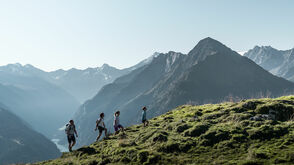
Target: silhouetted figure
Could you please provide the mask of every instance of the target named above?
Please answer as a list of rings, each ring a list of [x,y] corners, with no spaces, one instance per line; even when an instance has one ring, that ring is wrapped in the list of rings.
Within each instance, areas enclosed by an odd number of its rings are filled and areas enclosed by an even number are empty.
[[[105,131],[105,136],[107,136],[107,130],[105,126],[104,119],[104,113],[102,113],[101,112],[100,117],[96,122],[96,126],[95,130],[96,132],[98,128],[99,132],[99,134],[96,140],[97,142],[101,136],[103,131]]]
[[[142,122],[145,128],[145,126],[148,126],[149,122],[147,119],[147,113],[146,115],[147,108],[145,106],[141,109],[143,110],[142,115]]]
[[[69,151],[72,152],[72,148],[76,143],[76,141],[75,134],[77,138],[78,136],[75,126],[73,119],[72,121],[71,119],[67,125],[66,124],[65,132],[66,132],[69,145],[68,146]]]
[[[120,123],[119,117],[120,115],[120,111],[116,111],[114,114],[114,124],[115,134],[117,134],[120,128],[120,131],[121,129],[123,133],[124,132],[124,128]]]

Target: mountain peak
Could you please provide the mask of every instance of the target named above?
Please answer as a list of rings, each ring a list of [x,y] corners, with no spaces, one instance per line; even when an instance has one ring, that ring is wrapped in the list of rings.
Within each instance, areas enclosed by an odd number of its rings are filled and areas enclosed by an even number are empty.
[[[204,52],[202,51],[217,51],[227,49],[225,50],[229,49],[229,48],[225,46],[225,45],[218,41],[209,37],[206,38],[201,40],[200,40],[196,46],[188,53],[188,55],[192,55],[196,53],[197,51],[198,53],[200,49],[203,54]]]
[[[30,64],[27,64],[23,66],[24,68],[31,69],[37,69],[37,68]],[[38,70],[39,70],[39,69],[38,68]]]
[[[253,49],[260,49],[261,47],[257,45],[255,45]]]
[[[16,66],[22,67],[22,64],[18,63],[13,64]]]
[[[20,67],[18,68],[22,67],[22,64],[18,63],[13,63],[15,64],[8,64],[5,66],[3,67]]]
[[[196,45],[209,45],[216,46],[217,45],[227,47],[219,41],[210,37],[206,37],[208,38],[205,38],[199,41],[200,42]]]
[[[117,68],[113,67],[108,64],[104,63],[100,68],[102,69],[100,70],[111,70],[109,69],[113,70],[113,69],[117,70]]]
[[[190,57],[189,62],[193,64],[192,65],[196,64],[200,61],[201,61],[205,60],[207,56],[213,55],[217,53],[229,54],[233,51],[232,50],[220,42],[216,40],[209,37],[208,37],[199,41],[197,45],[188,53],[189,59]]]
[[[101,67],[102,69],[112,67],[108,64],[104,63]]]
[[[270,46],[257,46],[257,45],[252,49],[255,50],[276,50],[276,49]]]
[[[220,42],[210,37],[207,37],[199,41],[199,43],[203,42],[207,43],[211,43],[216,42],[220,43]]]
[[[111,66],[108,64],[105,63],[99,68],[100,67],[96,68],[104,73],[109,74],[117,71],[121,69],[114,68],[116,67]]]
[[[270,46],[262,46],[262,48],[267,49],[274,49]]]

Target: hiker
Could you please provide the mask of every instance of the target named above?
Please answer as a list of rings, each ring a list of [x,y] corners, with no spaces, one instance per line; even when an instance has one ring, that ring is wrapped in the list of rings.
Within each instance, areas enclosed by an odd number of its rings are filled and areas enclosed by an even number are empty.
[[[144,124],[144,128],[146,126],[148,126],[149,122],[147,119],[146,114],[147,109],[145,105],[142,109],[143,110],[142,115],[142,123]]]
[[[102,113],[101,112],[100,117],[96,122],[96,126],[95,130],[96,132],[98,128],[99,132],[99,134],[96,140],[97,142],[101,136],[103,131],[105,131],[105,136],[107,136],[107,130],[105,126],[104,119],[104,113]]]
[[[72,121],[71,119],[67,125],[66,124],[65,132],[66,132],[69,145],[68,146],[69,152],[72,152],[72,148],[76,143],[76,141],[75,134],[77,138],[78,136],[75,126],[73,119]]]
[[[123,133],[124,132],[124,128],[120,123],[119,121],[120,111],[116,111],[114,114],[114,124],[115,134],[117,134],[120,128],[120,131],[121,129]]]

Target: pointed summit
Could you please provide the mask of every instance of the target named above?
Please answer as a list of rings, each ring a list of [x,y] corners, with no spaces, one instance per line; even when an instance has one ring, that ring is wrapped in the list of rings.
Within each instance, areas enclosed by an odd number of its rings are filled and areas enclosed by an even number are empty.
[[[206,38],[201,40],[200,40],[196,46],[188,53],[189,58],[187,62],[193,65],[196,64],[200,61],[204,61],[208,56],[217,54],[232,54],[232,50],[220,42],[216,40],[209,37]]]
[[[36,68],[34,66],[30,64],[27,64],[23,66],[26,68]]]
[[[100,67],[104,68],[109,67],[111,66],[105,63]]]
[[[269,52],[274,51],[278,51],[278,50],[270,46],[256,46],[252,49],[251,50],[251,51],[255,51],[256,52],[260,51],[264,51],[267,52],[265,51]]]
[[[189,55],[193,55],[197,53],[197,54],[201,51],[202,54],[205,51],[217,51],[226,50],[230,50],[230,49],[220,42],[216,40],[209,37],[206,38],[201,40],[200,40],[196,46],[187,54]]]
[[[203,38],[205,39],[200,40],[198,44],[218,44],[216,43],[221,44],[222,44],[222,43],[210,37],[206,37],[208,38]]]
[[[109,65],[109,64],[104,63],[100,68],[102,71],[107,72],[115,70],[119,70],[118,69],[114,67]]]

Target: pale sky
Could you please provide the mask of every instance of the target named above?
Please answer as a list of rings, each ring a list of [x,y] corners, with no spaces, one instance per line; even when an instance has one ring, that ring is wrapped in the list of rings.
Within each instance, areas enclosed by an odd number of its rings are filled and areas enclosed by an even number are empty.
[[[290,49],[294,47],[294,23],[293,19],[294,13],[294,1],[290,0],[150,0],[146,1],[140,0],[0,0],[0,65],[11,63],[31,64],[35,66],[48,71],[60,69],[96,67],[106,63],[119,68],[125,68],[133,65],[156,52],[163,52],[174,51],[186,53],[194,47],[198,41],[206,37],[211,37],[220,41],[236,51],[245,51],[252,48],[256,45],[270,45],[279,49]]]

